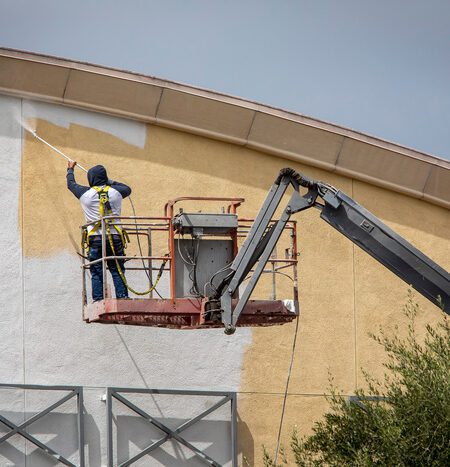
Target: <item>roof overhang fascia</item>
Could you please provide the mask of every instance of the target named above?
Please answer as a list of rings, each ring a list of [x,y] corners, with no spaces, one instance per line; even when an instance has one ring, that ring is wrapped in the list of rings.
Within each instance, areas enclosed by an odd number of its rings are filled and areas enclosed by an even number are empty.
[[[450,209],[450,165],[448,161],[355,131],[312,118],[216,92],[139,74],[17,50],[0,48],[0,93],[81,108],[134,119],[207,137],[243,146],[320,168],[415,197]]]

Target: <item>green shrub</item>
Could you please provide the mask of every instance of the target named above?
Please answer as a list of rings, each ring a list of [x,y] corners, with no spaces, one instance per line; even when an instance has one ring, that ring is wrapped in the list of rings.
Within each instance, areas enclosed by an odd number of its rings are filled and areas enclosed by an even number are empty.
[[[293,460],[297,466],[450,466],[450,331],[448,319],[445,315],[437,326],[427,326],[425,339],[420,343],[416,333],[415,318],[419,310],[411,295],[403,310],[408,318],[408,333],[406,338],[390,337],[381,328],[379,336],[371,335],[373,339],[385,348],[387,356],[385,366],[388,370],[383,381],[379,381],[364,373],[369,389],[356,391],[357,400],[355,404],[339,394],[333,386],[329,398],[330,408],[321,421],[315,423],[312,436],[302,438],[295,430],[292,436],[291,445]],[[264,463],[266,467],[276,465],[265,450]],[[282,466],[289,463],[284,454],[280,457]]]

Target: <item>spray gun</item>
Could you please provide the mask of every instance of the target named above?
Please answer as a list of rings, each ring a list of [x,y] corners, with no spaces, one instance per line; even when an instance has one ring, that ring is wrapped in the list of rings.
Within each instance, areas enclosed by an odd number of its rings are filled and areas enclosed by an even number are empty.
[[[54,151],[63,157],[67,160],[73,162],[73,160],[67,156],[62,152],[53,146],[45,140],[38,135],[37,135],[36,131],[34,131],[30,129],[24,128],[28,131],[37,139],[42,142],[49,147]],[[77,163],[76,167],[80,168],[82,170],[87,173],[88,172],[84,167]]]

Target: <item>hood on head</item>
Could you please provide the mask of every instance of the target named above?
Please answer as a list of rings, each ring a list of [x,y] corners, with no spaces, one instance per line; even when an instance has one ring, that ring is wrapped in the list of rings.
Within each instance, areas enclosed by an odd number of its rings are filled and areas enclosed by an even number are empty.
[[[89,184],[90,187],[97,186],[106,185],[108,181],[108,178],[106,170],[104,166],[100,165],[96,165],[88,170],[87,176]]]

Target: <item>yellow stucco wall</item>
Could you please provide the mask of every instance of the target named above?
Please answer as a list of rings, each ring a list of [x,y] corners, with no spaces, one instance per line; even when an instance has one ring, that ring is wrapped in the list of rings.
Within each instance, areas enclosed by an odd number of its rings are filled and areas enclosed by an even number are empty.
[[[126,143],[112,135],[78,125],[62,128],[43,121],[37,121],[37,132],[86,167],[101,163],[107,167],[110,178],[124,181],[133,187],[133,199],[138,215],[160,216],[166,200],[179,196],[218,196],[241,197],[247,199],[240,210],[241,216],[254,217],[281,167],[290,166],[310,177],[328,182],[348,194],[446,269],[450,269],[450,217],[445,209],[421,201],[328,172],[237,146],[181,132],[148,125],[146,147],[140,148]],[[367,336],[368,331],[377,331],[379,324],[393,329],[396,324],[402,329],[404,322],[400,309],[407,295],[408,286],[320,219],[317,210],[308,210],[297,217],[300,258],[299,269],[301,316],[283,431],[284,444],[288,444],[288,436],[295,423],[306,433],[328,405],[322,394],[327,393],[329,373],[334,376],[336,386],[347,395],[364,384],[360,368],[364,367],[379,376],[384,372],[381,364],[383,353]],[[79,227],[83,220],[78,202],[66,188],[64,161],[27,134],[23,153],[21,219],[23,248],[25,256],[47,256],[64,249],[73,251],[79,242]],[[260,465],[262,443],[271,449],[275,445],[295,329],[293,323],[285,326],[255,329],[243,363],[239,404],[240,449],[251,465]],[[424,307],[419,324],[438,319],[439,311],[419,295],[416,300]],[[154,253],[165,253],[165,243],[159,242]],[[132,214],[128,203],[124,203],[123,215]],[[85,175],[78,171],[77,182],[85,183]]]

